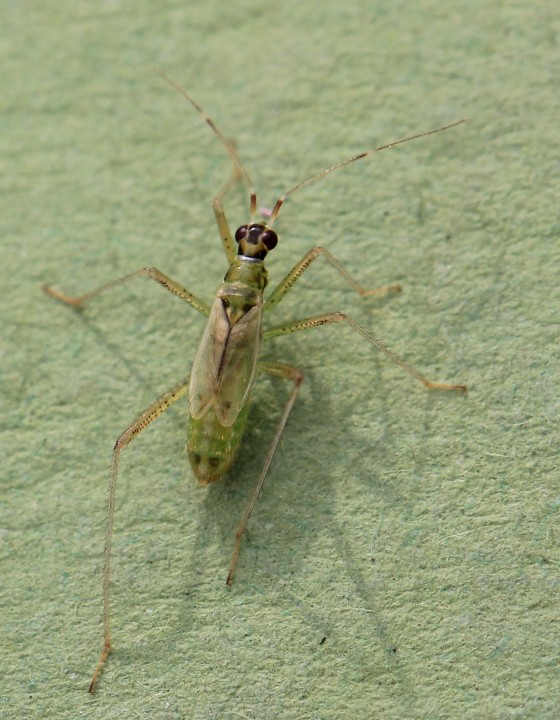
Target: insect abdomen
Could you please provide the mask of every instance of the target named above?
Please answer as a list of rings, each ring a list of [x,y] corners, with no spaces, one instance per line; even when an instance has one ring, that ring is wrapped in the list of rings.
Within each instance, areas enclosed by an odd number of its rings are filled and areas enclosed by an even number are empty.
[[[213,408],[209,408],[202,418],[196,419],[191,416],[189,420],[187,448],[187,452],[191,466],[199,484],[204,485],[220,479],[229,469],[234,461],[243,432],[248,411],[249,403],[245,403],[234,423],[230,427],[225,427],[220,424]]]

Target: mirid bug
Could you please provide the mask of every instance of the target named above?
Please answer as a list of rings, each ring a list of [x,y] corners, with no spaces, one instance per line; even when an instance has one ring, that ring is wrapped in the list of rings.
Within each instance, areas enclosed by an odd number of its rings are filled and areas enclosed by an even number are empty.
[[[111,649],[110,614],[110,581],[112,538],[119,460],[122,450],[145,428],[181,397],[188,396],[190,414],[188,430],[187,451],[191,466],[200,486],[221,478],[233,465],[246,422],[251,391],[257,373],[266,373],[292,382],[292,389],[279,421],[254,490],[238,528],[226,583],[230,585],[234,576],[242,537],[261,490],[275,451],[302,384],[303,375],[298,368],[283,362],[259,361],[261,342],[274,337],[339,322],[346,324],[427,388],[448,391],[466,391],[466,385],[432,382],[395,354],[347,314],[340,312],[323,313],[263,330],[263,312],[272,309],[317,258],[324,257],[358,295],[364,297],[401,288],[395,285],[369,290],[364,289],[326,248],[316,247],[309,250],[265,299],[264,292],[269,280],[264,258],[277,246],[278,237],[272,226],[288,196],[344,166],[385,149],[455,127],[463,120],[392,142],[348,158],[302,181],[283,194],[276,202],[266,221],[256,221],[257,197],[250,178],[242,164],[236,149],[193,98],[186,91],[164,75],[158,73],[185,98],[202,117],[229,154],[234,166],[234,175],[213,201],[213,209],[229,267],[211,306],[155,267],[144,268],[75,298],[45,284],[44,291],[59,300],[76,308],[81,308],[96,296],[140,276],[149,277],[207,317],[206,327],[194,359],[190,375],[155,401],[118,437],[113,450],[110,479],[103,577],[103,605],[104,645],[89,688],[92,693]],[[223,198],[236,179],[243,179],[250,191],[249,220],[231,234],[223,207]]]

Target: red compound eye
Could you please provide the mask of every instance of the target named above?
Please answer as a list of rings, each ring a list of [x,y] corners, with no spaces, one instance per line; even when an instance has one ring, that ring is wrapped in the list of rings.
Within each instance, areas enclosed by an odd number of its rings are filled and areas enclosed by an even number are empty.
[[[262,234],[261,239],[263,243],[268,250],[271,250],[277,246],[278,240],[277,234],[272,230],[267,230]]]
[[[235,239],[238,243],[247,236],[248,229],[248,225],[243,225],[238,228],[235,233]]]

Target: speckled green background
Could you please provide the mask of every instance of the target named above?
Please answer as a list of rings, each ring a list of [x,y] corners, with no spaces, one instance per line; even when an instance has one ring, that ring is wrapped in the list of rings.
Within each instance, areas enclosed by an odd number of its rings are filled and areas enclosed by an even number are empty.
[[[2,73],[0,152],[1,294],[2,590],[1,717],[157,719],[556,718],[560,714],[558,576],[558,373],[560,139],[559,20],[556,2],[337,2],[135,2],[3,3],[0,46]],[[384,300],[359,301],[326,265],[316,264],[275,312],[276,321],[339,308],[351,314],[432,378],[469,383],[468,397],[431,395],[342,326],[278,339],[266,351],[305,370],[307,383],[289,423],[244,544],[234,587],[224,587],[233,536],[287,392],[281,383],[265,380],[256,388],[250,428],[235,472],[214,488],[197,489],[183,454],[186,405],[170,411],[124,454],[118,497],[113,594],[115,650],[94,698],[85,693],[101,644],[100,591],[107,471],[113,439],[146,405],[187,373],[203,323],[196,313],[145,280],[101,298],[80,315],[41,295],[40,285],[48,281],[75,293],[153,263],[209,300],[226,267],[211,212],[211,198],[230,170],[224,151],[183,100],[150,71],[156,65],[188,87],[237,145],[266,206],[303,177],[364,148],[465,116],[466,126],[359,162],[289,200],[277,225],[282,241],[268,264],[274,282],[313,244],[325,244],[367,287],[401,281],[404,293]],[[246,198],[239,190],[226,205],[233,223],[243,220]]]

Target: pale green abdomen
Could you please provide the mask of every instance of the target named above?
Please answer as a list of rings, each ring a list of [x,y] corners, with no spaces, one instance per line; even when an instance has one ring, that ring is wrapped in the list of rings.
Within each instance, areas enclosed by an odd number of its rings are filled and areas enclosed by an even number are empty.
[[[199,419],[189,418],[187,448],[187,452],[191,466],[199,484],[204,485],[219,479],[228,471],[235,458],[243,432],[248,411],[249,403],[246,402],[232,426],[224,427],[219,423],[213,408],[209,408],[204,416]]]

